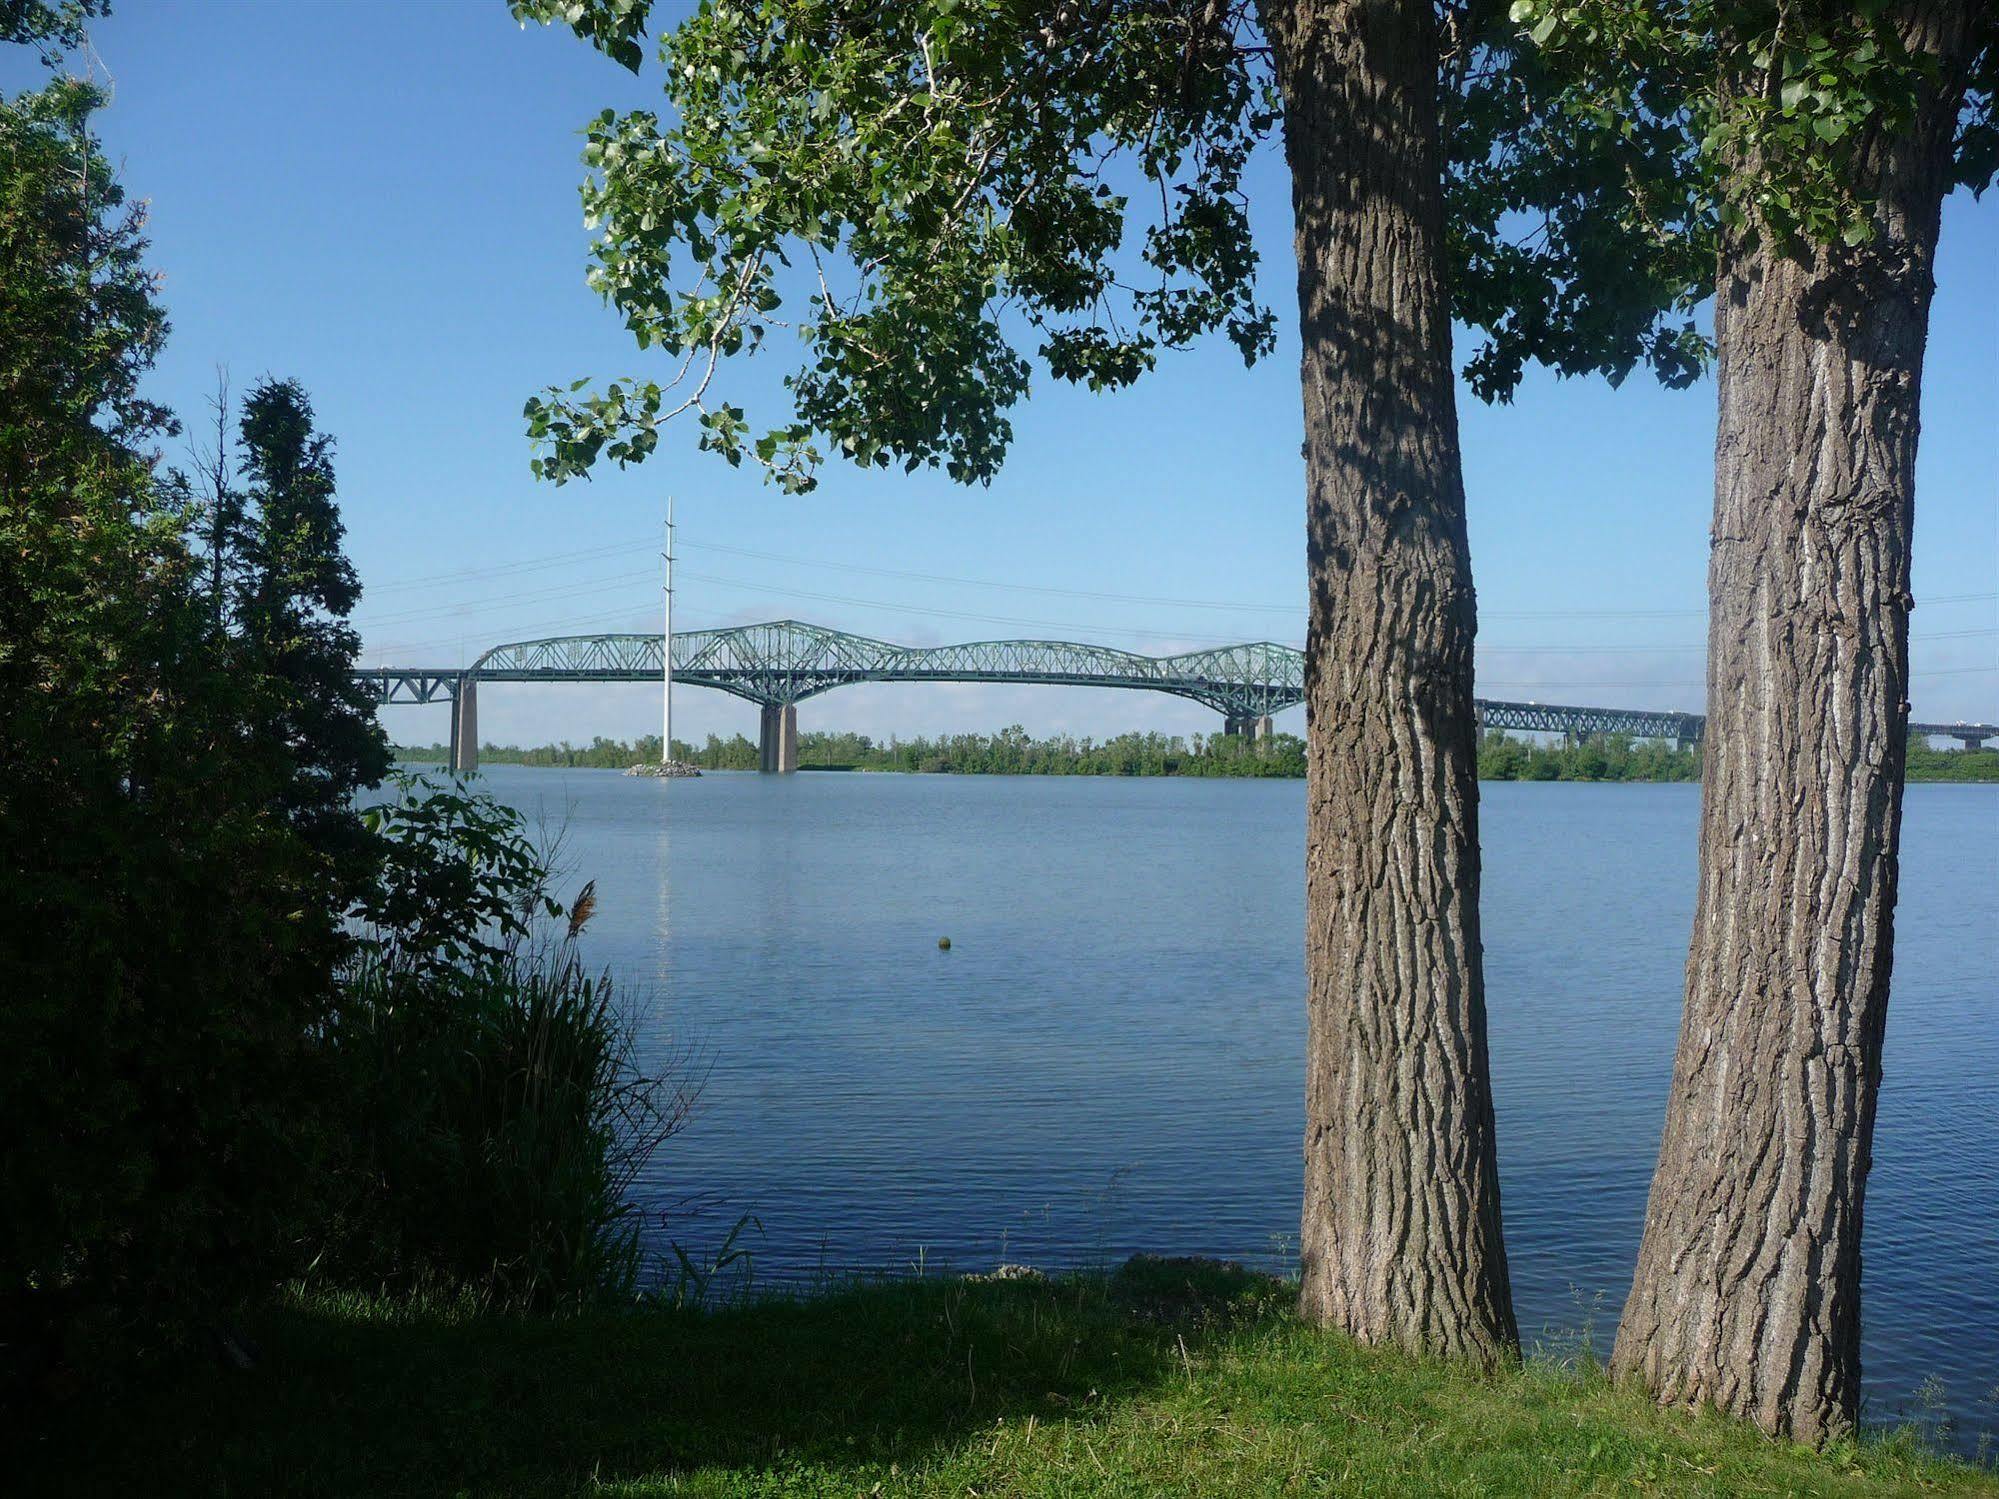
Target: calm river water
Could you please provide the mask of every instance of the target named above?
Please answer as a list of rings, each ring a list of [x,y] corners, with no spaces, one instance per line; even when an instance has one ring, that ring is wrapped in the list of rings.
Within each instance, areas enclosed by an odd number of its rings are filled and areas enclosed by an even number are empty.
[[[1071,1267],[1150,1249],[1290,1266],[1301,1190],[1303,786],[1297,782],[728,773],[667,784],[600,772],[493,768],[487,789],[566,832],[565,862],[600,893],[586,951],[646,999],[654,1044],[695,1048],[709,1072],[694,1123],[662,1152],[642,1190],[666,1215],[660,1237],[709,1255],[746,1212],[759,1283],[851,1270],[985,1269],[1002,1260]],[[1694,882],[1697,787],[1488,784],[1483,790],[1484,923],[1506,1233],[1523,1335],[1608,1345],[1634,1260],[1671,1064]],[[1964,1439],[1999,1419],[1999,787],[1915,786],[1908,791],[1895,981],[1864,1246],[1868,1415],[1914,1414],[1938,1384]]]

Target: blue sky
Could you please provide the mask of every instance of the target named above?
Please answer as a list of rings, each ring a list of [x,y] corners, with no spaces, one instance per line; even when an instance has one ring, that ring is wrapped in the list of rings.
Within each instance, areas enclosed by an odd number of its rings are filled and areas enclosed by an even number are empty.
[[[1288,204],[1279,161],[1267,154],[1252,181],[1269,298],[1285,324],[1277,354],[1250,372],[1224,344],[1169,358],[1132,392],[1100,397],[1038,380],[1005,472],[990,489],[829,466],[816,494],[793,499],[694,450],[692,431],[674,434],[651,465],[554,490],[530,477],[521,402],[546,383],[657,371],[583,284],[586,240],[577,203],[579,126],[600,107],[651,103],[653,91],[563,32],[518,29],[499,0],[403,4],[184,4],[122,0],[92,39],[116,95],[100,126],[131,193],[150,200],[153,253],[175,329],[154,393],[196,419],[223,363],[239,389],[266,372],[300,378],[339,445],[340,496],[366,596],[358,615],[371,663],[455,665],[508,638],[657,626],[658,523],[670,488],[682,523],[677,624],[685,628],[790,616],[908,642],[1053,635],[1154,652],[1241,638],[1303,639],[1303,500]],[[1698,709],[1714,387],[1672,394],[1635,377],[1624,389],[1534,375],[1509,408],[1460,400],[1481,626],[1478,687],[1484,696]],[[1948,203],[1926,379],[1915,557],[1916,716],[1999,720],[1999,436],[1999,195]],[[805,705],[802,725],[907,734],[1024,724],[1036,732],[1210,731],[1218,724],[1196,705],[1149,694],[934,686],[848,688]],[[657,725],[657,693],[638,688],[492,688],[481,695],[485,738],[526,741],[634,734]],[[676,695],[677,736],[755,731],[752,707],[693,688]],[[442,738],[443,710],[396,709],[387,722],[404,739]],[[27,82],[25,58],[7,58],[0,83]]]

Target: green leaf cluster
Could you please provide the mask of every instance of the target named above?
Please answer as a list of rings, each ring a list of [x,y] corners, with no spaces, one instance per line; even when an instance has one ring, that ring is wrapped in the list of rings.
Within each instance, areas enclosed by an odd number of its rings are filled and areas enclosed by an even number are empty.
[[[1251,362],[1272,348],[1275,318],[1259,301],[1243,178],[1252,153],[1278,123],[1274,89],[1261,48],[1248,43],[1248,8],[1139,3],[1066,4],[1049,10],[1008,0],[931,0],[891,7],[809,0],[712,0],[659,42],[657,71],[672,114],[603,112],[586,130],[585,222],[597,233],[590,283],[618,311],[640,348],[662,350],[675,365],[669,379],[546,391],[526,406],[537,473],[561,483],[602,459],[625,464],[649,456],[666,421],[693,411],[702,449],[759,464],[787,490],[809,490],[826,451],[865,466],[937,467],[964,483],[991,479],[1013,437],[1008,412],[1027,392],[1036,360],[1051,376],[1106,391],[1133,383],[1166,350],[1219,331]],[[762,351],[778,332],[790,334],[801,363],[784,379],[794,410],[767,424],[708,394],[721,361]],[[593,42],[615,33],[621,61],[643,22],[632,9],[520,4],[519,15],[568,21]]]
[[[1037,370],[1100,392],[1132,385],[1167,351],[1219,332],[1251,363],[1272,349],[1276,317],[1260,298],[1245,182],[1251,161],[1283,125],[1269,48],[1248,0],[1067,0],[1050,8],[1003,0],[939,0],[889,8],[843,0],[712,0],[657,40],[655,70],[668,110],[601,113],[586,129],[584,211],[596,239],[590,283],[619,312],[638,347],[668,356],[665,378],[546,390],[526,404],[535,473],[558,482],[650,457],[671,420],[693,412],[699,449],[759,465],[786,490],[807,490],[827,453],[870,467],[938,467],[961,482],[990,481],[1012,439],[1011,413]],[[1575,45],[1564,10],[1469,0],[1441,7],[1439,69],[1453,316],[1474,332],[1465,374],[1481,398],[1506,400],[1530,363],[1620,380],[1641,365],[1675,387],[1697,378],[1710,354],[1694,313],[1714,281],[1708,159],[1685,129],[1699,70],[1688,58],[1587,88],[1551,49]],[[801,360],[784,381],[792,409],[773,422],[710,394],[725,360],[767,352],[780,334]],[[518,17],[561,22],[642,72],[645,7],[515,0]]]
[[[678,1059],[653,1056],[650,1071],[637,1062],[638,1025],[606,974],[586,972],[576,942],[596,903],[591,884],[566,906],[553,898],[550,854],[529,837],[519,814],[461,785],[404,778],[365,815],[381,856],[381,874],[352,913],[361,936],[318,1053],[340,1126],[324,1159],[326,1213],[311,1231],[315,1278],[323,1284],[469,1293],[485,1306],[576,1308],[635,1288],[643,1257],[638,1235],[644,1215],[628,1191],[654,1150],[684,1122],[697,1090]]]
[[[1968,79],[1940,79],[1934,54],[1908,46],[1903,9],[1883,0],[1742,3],[1738,0],[1514,0],[1509,15],[1538,50],[1552,83],[1550,116],[1562,120],[1622,120],[1637,135],[1655,135],[1684,167],[1670,201],[1683,205],[1686,243],[1711,255],[1725,237],[1747,245],[1767,237],[1788,254],[1860,248],[1875,240],[1879,207],[1851,186],[1871,176],[1861,168],[1887,137],[1908,127],[1925,90],[1966,84],[1966,105],[1954,139],[1955,181],[1981,192],[1999,165],[1999,134],[1992,123],[1999,22],[1990,7],[1973,7],[1974,38]],[[1640,180],[1618,211],[1640,217],[1653,207]]]
[[[1703,372],[1711,350],[1693,312],[1713,286],[1713,254],[1700,204],[1701,159],[1678,126],[1684,82],[1669,73],[1640,73],[1622,95],[1579,91],[1537,46],[1553,30],[1535,7],[1514,4],[1506,17],[1489,7],[1469,19],[1441,77],[1454,317],[1474,331],[1475,348],[1463,371],[1474,392],[1486,400],[1507,400],[1530,362],[1543,364],[1563,375],[1604,374],[1614,385],[1642,366],[1671,388],[1684,387]]]
[[[109,13],[108,0],[0,0],[0,43],[30,46],[37,50],[44,64],[52,66],[59,62],[64,51],[83,45],[88,19]]]
[[[354,800],[383,777],[388,747],[353,676],[358,583],[343,550],[331,443],[297,383],[267,378],[250,391],[235,425],[219,399],[216,452],[196,458],[208,487],[159,470],[158,443],[179,425],[139,389],[168,332],[142,226],[90,129],[98,90],[58,76],[0,102],[0,795],[0,1404],[66,1371],[100,1379],[142,1354],[222,1330],[239,1308],[313,1265],[362,1266],[376,1285],[426,1271],[484,1265],[484,1288],[532,1299],[596,1288],[631,1267],[622,1121],[645,1122],[649,1086],[631,1070],[606,988],[567,958],[520,945],[532,918],[562,915],[514,816],[456,791],[392,803],[364,822]],[[52,37],[11,5],[0,13],[9,40]],[[440,1220],[434,1196],[448,1186],[465,1211]]]

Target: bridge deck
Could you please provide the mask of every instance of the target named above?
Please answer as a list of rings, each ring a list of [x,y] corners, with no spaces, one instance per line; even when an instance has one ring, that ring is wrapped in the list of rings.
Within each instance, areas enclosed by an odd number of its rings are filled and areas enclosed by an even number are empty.
[[[1231,726],[1249,723],[1304,701],[1304,654],[1291,646],[1262,642],[1156,657],[1072,642],[1037,640],[988,641],[937,647],[909,647],[788,620],[721,630],[675,633],[672,640],[675,683],[713,687],[768,707],[785,707],[840,686],[868,682],[1017,683],[1160,691],[1192,699],[1220,712]],[[550,638],[495,646],[468,668],[368,668],[354,672],[381,705],[457,700],[463,684],[483,682],[659,682],[664,671],[659,635],[612,634]],[[1605,734],[1698,741],[1704,730],[1703,715],[1666,711],[1479,699],[1476,704],[1483,727],[1587,736]],[[1914,723],[1913,733],[1961,739],[1968,747],[1999,737],[1999,725]]]

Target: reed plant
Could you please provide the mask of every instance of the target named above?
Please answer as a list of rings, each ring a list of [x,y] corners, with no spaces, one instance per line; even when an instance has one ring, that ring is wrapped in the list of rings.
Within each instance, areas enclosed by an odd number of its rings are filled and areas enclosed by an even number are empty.
[[[636,1059],[639,1016],[605,975],[587,972],[572,937],[449,973],[412,974],[372,960],[357,969],[348,987],[329,1050],[346,1083],[338,1093],[351,1110],[336,1232],[321,1263],[325,1276],[343,1283],[399,1291],[468,1291],[482,1303],[513,1308],[568,1309],[635,1290],[642,1268],[642,1212],[631,1191],[652,1154],[686,1119],[695,1090],[684,1074],[646,1070]]]
[[[402,800],[376,809],[371,824],[392,851],[380,901],[368,918],[324,1041],[343,1124],[334,1148],[336,1188],[314,1277],[326,1284],[399,1293],[448,1294],[513,1309],[570,1309],[635,1292],[644,1265],[643,1212],[632,1191],[652,1155],[686,1120],[699,1088],[685,1054],[669,1050],[641,1061],[645,1014],[608,976],[585,968],[578,942],[597,905],[591,883],[566,908],[551,898],[552,859],[532,844],[515,815],[460,788],[404,787]]]

